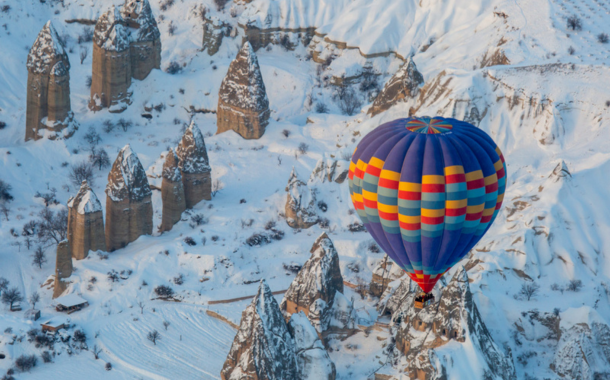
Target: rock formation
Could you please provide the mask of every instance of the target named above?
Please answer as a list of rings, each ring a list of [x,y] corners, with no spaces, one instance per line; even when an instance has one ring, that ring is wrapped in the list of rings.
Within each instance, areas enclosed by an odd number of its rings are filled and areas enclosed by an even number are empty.
[[[99,18],[96,24],[94,34],[91,97],[89,108],[96,111],[106,107],[110,108],[110,112],[122,112],[131,102],[129,89],[132,78],[141,80],[147,77],[153,68],[160,68],[161,50],[160,33],[150,7],[148,0],[125,0],[124,5],[119,9],[113,6]]]
[[[315,190],[299,179],[295,169],[293,167],[286,189],[287,193],[287,201],[285,207],[285,216],[288,225],[293,228],[308,228],[318,223],[319,219],[317,214],[316,197]]]
[[[95,194],[88,185],[87,181],[83,181],[79,191],[75,197],[71,197],[68,202],[68,240],[72,257],[78,260],[81,260],[87,257],[89,250],[95,251],[100,250],[105,251],[106,247],[102,207],[100,202]]]
[[[549,177],[552,177],[554,180],[554,182],[557,182],[563,178],[571,178],[571,174],[565,162],[563,160],[559,163],[558,163]]]
[[[316,331],[302,311],[292,315],[288,324],[288,328],[294,340],[297,365],[300,380],[334,380],[336,377],[336,369]]]
[[[153,16],[148,0],[126,0],[121,10],[121,14],[127,25],[130,29],[130,45],[131,73],[132,77],[138,80],[142,80],[146,78],[153,69],[159,69],[161,62],[161,48],[160,33],[156,21]]]
[[[180,221],[182,213],[186,210],[185,196],[182,178],[178,165],[178,159],[171,148],[166,157],[163,168],[162,177],[162,201],[163,205],[162,222],[160,231],[167,231],[171,230],[174,224]]]
[[[298,376],[294,342],[289,332],[285,320],[271,291],[264,280],[262,280],[257,293],[252,302],[242,314],[239,330],[235,338],[220,375],[222,380],[297,380]]]
[[[328,160],[320,159],[317,163],[308,181],[308,184],[319,184],[329,182],[343,183],[349,172],[349,163],[343,160],[327,159]]]
[[[353,327],[351,302],[343,294],[343,279],[341,274],[337,252],[331,240],[325,232],[315,242],[311,250],[312,255],[299,272],[286,292],[280,306],[281,310],[289,317],[294,313],[303,312],[309,319],[319,333],[324,331],[331,327],[346,328]]]
[[[91,98],[89,108],[95,111],[108,107],[111,112],[122,112],[131,103],[129,89],[132,79],[129,34],[127,28],[118,8],[113,6],[100,17],[95,26],[93,41]]]
[[[153,224],[152,220],[153,214],[151,199],[152,194],[145,171],[136,154],[127,144],[119,153],[108,176],[108,183],[106,189],[107,198],[106,205],[106,248],[111,251],[124,247],[129,243],[136,240],[139,236],[152,234]]]
[[[219,100],[217,112],[217,133],[222,133],[232,129],[246,139],[259,139],[264,133],[270,116],[269,103],[257,58],[249,42],[245,42],[235,59],[230,65],[227,74],[222,82],[219,93]]]
[[[48,21],[42,29],[30,50],[27,60],[28,77],[27,84],[27,104],[25,141],[32,139],[37,140],[48,134],[49,138],[70,137],[78,127],[73,118],[70,100],[70,78],[69,73],[70,65],[68,57],[53,25]]]
[[[53,298],[58,298],[67,288],[68,282],[63,281],[71,276],[73,270],[72,259],[69,245],[67,240],[59,242],[57,246],[56,257],[56,265]]]
[[[181,172],[185,195],[186,207],[190,209],[202,200],[211,200],[211,169],[203,135],[193,120],[190,125],[185,131],[183,136],[176,150],[176,154],[179,159],[179,167]]]
[[[390,283],[402,277],[405,272],[386,255],[385,255],[379,265],[374,269],[372,279],[369,287],[371,295],[378,297],[382,295]]]
[[[399,102],[408,99],[413,99],[417,97],[424,82],[423,77],[419,71],[411,58],[398,70],[386,84],[374,101],[368,112],[372,117],[387,110]]]
[[[413,308],[413,298],[417,292],[405,293],[402,303],[404,307],[394,319],[399,325],[396,337],[396,349],[406,356],[408,367],[404,370],[412,378],[423,379],[427,380],[441,378],[447,369],[435,354],[434,349],[453,341],[462,343],[468,341],[478,352],[483,359],[484,366],[483,371],[489,373],[492,378],[507,380],[516,380],[515,370],[512,362],[512,358],[506,357],[496,344],[488,331],[472,298],[466,271],[463,267],[455,275],[449,284],[442,290],[437,298],[438,303],[419,310]],[[478,362],[470,365],[480,365]]]
[[[222,43],[222,39],[230,35],[232,28],[230,24],[225,23],[215,16],[206,16],[203,26],[203,36],[202,51],[207,50],[208,54],[211,56],[217,53]]]

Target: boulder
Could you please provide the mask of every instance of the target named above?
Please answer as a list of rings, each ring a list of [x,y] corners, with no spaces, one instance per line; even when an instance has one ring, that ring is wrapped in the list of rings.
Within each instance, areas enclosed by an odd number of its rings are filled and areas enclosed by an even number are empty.
[[[56,31],[49,20],[42,29],[31,48],[27,58],[28,79],[27,84],[27,104],[25,140],[37,140],[46,135],[50,138],[69,137],[74,133],[78,126],[73,117],[70,100],[70,78],[69,74],[70,62]]]
[[[54,285],[53,298],[54,299],[60,296],[66,290],[69,283],[70,282],[64,281],[71,276],[73,269],[72,258],[69,245],[67,239],[58,243],[56,253],[56,265]]]
[[[297,365],[300,380],[335,380],[336,376],[336,368],[318,335],[317,332],[303,312],[292,314],[288,324],[288,328],[294,340]]]
[[[178,166],[178,159],[174,152],[170,149],[166,157],[163,168],[162,177],[163,177],[161,190],[163,207],[162,220],[160,231],[167,231],[171,230],[174,224],[180,221],[182,213],[186,210],[186,206],[184,189],[181,172]]]
[[[192,208],[202,200],[212,200],[211,191],[211,169],[205,144],[205,141],[201,132],[193,120],[186,130],[176,150],[176,154],[179,159],[179,167],[181,172],[187,208]]]
[[[95,194],[88,185],[87,181],[83,181],[79,190],[76,196],[69,199],[68,204],[68,239],[71,253],[73,258],[77,260],[81,260],[87,257],[90,250],[95,251],[100,250],[105,251],[106,247],[102,207],[100,202]]]
[[[160,33],[155,19],[153,16],[148,0],[126,0],[121,10],[121,14],[126,24],[130,29],[130,50],[131,72],[132,77],[138,80],[142,80],[146,78],[153,69],[159,69],[161,62],[161,48]]]
[[[482,361],[477,360],[470,363],[463,363],[464,366],[482,366],[480,372],[487,372],[491,378],[507,380],[516,380],[515,368],[510,354],[506,355],[496,344],[487,329],[473,300],[469,285],[466,269],[460,268],[448,285],[437,294],[438,303],[420,310],[413,308],[413,300],[417,292],[405,292],[402,301],[402,309],[393,316],[394,323],[399,324],[396,336],[396,349],[406,357],[407,367],[403,370],[412,378],[429,380],[443,378],[446,369],[435,353],[435,349],[453,341],[460,343],[469,342],[463,350],[470,350],[474,348],[478,353],[472,357],[481,357]]]
[[[317,214],[317,206],[315,189],[308,186],[304,181],[300,180],[296,171],[293,167],[286,189],[287,193],[287,199],[285,207],[285,215],[287,223],[290,227],[297,229],[307,229],[319,222],[319,217]]]
[[[94,111],[109,107],[111,112],[122,112],[131,102],[129,89],[132,77],[131,68],[130,39],[128,28],[118,8],[113,6],[100,17],[95,26],[93,41],[92,72],[91,97],[89,108]]]
[[[235,59],[231,63],[227,73],[222,82],[219,93],[219,100],[217,112],[217,134],[233,130],[246,139],[259,139],[264,133],[270,116],[269,103],[257,57],[249,42],[245,42]]]
[[[128,143],[119,153],[108,176],[108,183],[106,189],[107,198],[106,205],[106,248],[111,251],[124,247],[129,243],[136,240],[139,236],[152,234],[153,220],[152,222],[153,212],[151,198],[152,194],[145,171],[136,154]]]
[[[372,117],[387,110],[399,102],[411,99],[415,99],[419,94],[421,86],[424,84],[424,80],[411,57],[406,62],[392,77],[385,85],[381,92],[377,96],[368,112]]]
[[[239,330],[234,340],[220,375],[222,380],[299,380],[298,374],[294,343],[282,314],[275,298],[264,280],[261,281],[257,294],[242,314]]]

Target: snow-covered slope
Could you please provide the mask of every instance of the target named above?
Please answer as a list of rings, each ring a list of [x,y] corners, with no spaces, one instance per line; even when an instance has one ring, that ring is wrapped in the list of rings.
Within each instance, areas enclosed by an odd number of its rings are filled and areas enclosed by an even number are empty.
[[[465,261],[474,301],[497,347],[512,352],[518,379],[575,376],[573,368],[587,374],[610,372],[605,351],[594,333],[610,322],[610,224],[608,195],[610,162],[609,86],[610,45],[597,41],[610,22],[610,5],[601,1],[535,0],[526,2],[510,0],[357,0],[351,1],[257,0],[247,4],[230,2],[219,12],[212,0],[150,1],[162,40],[162,69],[131,85],[133,103],[121,114],[88,111],[87,76],[91,75],[92,42],[78,43],[86,25],[66,20],[94,20],[119,0],[6,1],[0,7],[0,123],[0,179],[12,185],[9,217],[0,214],[0,274],[27,297],[38,290],[43,319],[66,318],[87,333],[89,351],[74,350],[71,356],[59,342],[52,363],[40,363],[29,373],[18,374],[19,379],[48,379],[51,373],[62,373],[63,379],[133,378],[158,379],[191,378],[217,379],[237,330],[213,316],[220,315],[236,325],[250,300],[224,303],[207,302],[255,295],[258,281],[265,278],[272,291],[287,290],[296,269],[310,258],[309,249],[321,232],[327,232],[337,250],[343,278],[352,284],[367,283],[384,253],[374,253],[369,235],[357,230],[346,183],[316,183],[316,201],[324,200],[327,211],[316,210],[321,222],[307,230],[292,230],[285,221],[286,185],[293,167],[306,179],[320,161],[337,160],[343,165],[361,138],[381,123],[407,115],[412,108],[419,115],[437,115],[467,119],[489,133],[502,149],[508,165],[508,183],[504,206],[491,229]],[[192,116],[204,135],[216,193],[212,201],[199,203],[170,231],[146,236],[108,255],[91,253],[86,260],[76,261],[67,292],[80,294],[91,306],[68,317],[53,310],[49,278],[55,269],[55,241],[40,242],[48,260],[40,267],[30,265],[37,243],[29,247],[21,229],[46,207],[37,193],[56,193],[57,203],[47,208],[58,213],[81,184],[69,181],[70,166],[88,160],[90,145],[85,136],[93,127],[112,162],[127,143],[136,151],[151,184],[155,227],[161,224],[161,177],[165,152],[176,147]],[[307,47],[299,45],[292,52],[274,44],[257,52],[271,112],[270,124],[260,140],[245,140],[232,132],[216,135],[215,109],[222,80],[242,44],[244,19],[283,29],[315,28],[317,35]],[[24,142],[28,51],[47,20],[52,20],[71,61],[71,105],[80,128],[69,140]],[[366,379],[386,361],[390,332],[377,325],[376,299],[362,298],[346,285],[345,297],[353,298],[359,326],[369,326],[368,332],[329,342],[329,356],[336,366],[337,379]],[[371,67],[381,87],[410,54],[425,82],[418,97],[371,118],[365,113],[373,100],[359,90],[363,66]],[[5,372],[19,355],[42,353],[25,339],[10,346],[12,335],[23,336],[35,324],[1,306],[0,317],[0,372]],[[215,56],[202,51],[202,8],[233,27],[235,37],[225,37]],[[330,80],[343,74],[355,77],[352,87],[364,105],[354,116],[341,115]],[[456,344],[443,352],[455,358],[447,373],[450,379],[468,379],[468,369],[460,365],[460,358],[478,354]],[[538,341],[538,320],[550,321],[555,314],[561,336]],[[95,170],[91,187],[97,195],[103,194],[110,166]],[[171,285],[180,303],[157,299],[153,287]],[[281,239],[250,245],[247,238],[271,233],[266,227],[284,232]],[[522,285],[536,283],[540,288],[530,301],[518,293]],[[579,360],[564,361],[578,346],[591,347]],[[581,20],[582,30],[568,30],[566,18],[575,15]],[[154,329],[162,336],[155,346],[145,338]],[[174,61],[182,70],[173,75],[163,71]],[[92,346],[101,347],[100,360],[93,359]],[[322,65],[309,58],[312,54],[330,61]],[[329,113],[316,113],[318,103],[327,105]],[[112,362],[112,373],[104,371],[104,362]],[[585,367],[583,362],[595,357],[593,366]],[[550,317],[530,319],[533,312]],[[115,270],[118,282],[107,279]],[[103,211],[107,197],[100,197]]]

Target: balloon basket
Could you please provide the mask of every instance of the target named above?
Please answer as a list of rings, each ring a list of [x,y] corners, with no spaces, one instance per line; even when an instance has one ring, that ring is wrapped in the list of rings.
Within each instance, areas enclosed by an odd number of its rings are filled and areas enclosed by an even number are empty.
[[[417,295],[414,300],[414,308],[417,309],[422,309],[434,303],[435,299],[433,294],[431,293],[424,293],[422,292]]]

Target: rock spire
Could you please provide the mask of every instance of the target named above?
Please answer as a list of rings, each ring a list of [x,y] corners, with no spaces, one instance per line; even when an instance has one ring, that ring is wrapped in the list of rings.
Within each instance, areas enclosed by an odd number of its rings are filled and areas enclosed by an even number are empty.
[[[290,227],[299,229],[308,228],[318,223],[319,217],[317,213],[316,198],[315,191],[299,178],[294,166],[293,168],[285,191],[287,191],[287,200],[285,206],[285,215],[287,223]]]
[[[41,30],[28,55],[27,62],[28,75],[27,88],[27,103],[25,140],[39,139],[46,135],[50,138],[65,137],[70,137],[78,127],[73,118],[70,100],[70,62],[57,33],[51,22],[49,20]]]
[[[161,61],[161,48],[160,33],[148,0],[126,0],[121,10],[121,14],[127,25],[130,29],[130,47],[131,69],[132,77],[138,80],[142,80],[146,78],[153,69],[159,69]]]
[[[67,240],[65,240],[58,243],[56,253],[56,265],[53,296],[53,299],[58,297],[65,292],[69,283],[70,282],[64,281],[71,276],[73,269],[72,259],[69,244]]]
[[[211,200],[211,169],[205,144],[205,141],[201,132],[193,120],[186,130],[176,150],[176,154],[179,159],[179,167],[181,171],[187,208],[192,208],[202,200]]]
[[[414,98],[419,95],[420,89],[425,80],[410,57],[405,64],[399,69],[385,85],[381,92],[377,96],[368,112],[372,117],[387,110],[399,102]]]
[[[87,257],[89,251],[106,250],[106,245],[104,233],[104,223],[101,203],[86,181],[83,181],[79,190],[76,196],[69,199],[68,204],[68,238],[71,256],[79,261]]]
[[[151,199],[151,191],[145,171],[136,154],[127,144],[119,153],[108,176],[108,183],[106,189],[107,198],[106,205],[106,245],[109,252],[123,247],[135,240],[140,236],[152,234],[152,217],[153,213]]]
[[[180,221],[182,213],[186,210],[185,196],[181,173],[178,166],[178,158],[171,148],[167,155],[163,166],[162,177],[162,199],[163,207],[161,231],[167,231],[171,230],[174,224]]]
[[[245,42],[235,59],[230,65],[227,73],[222,82],[219,93],[219,100],[217,114],[217,133],[222,133],[232,129],[246,139],[259,139],[264,133],[270,116],[269,103],[257,57],[249,42]]]

